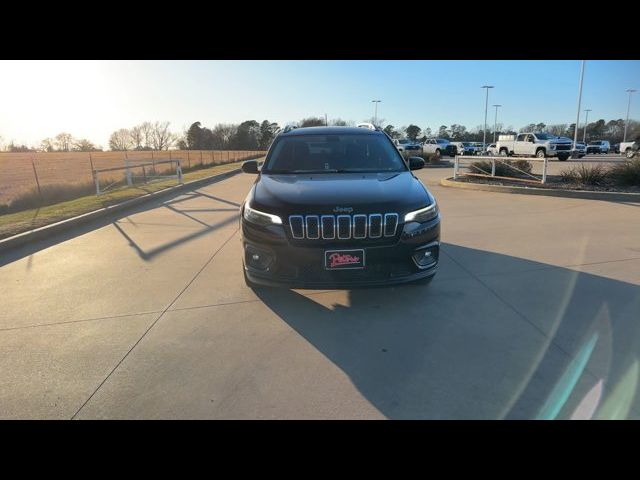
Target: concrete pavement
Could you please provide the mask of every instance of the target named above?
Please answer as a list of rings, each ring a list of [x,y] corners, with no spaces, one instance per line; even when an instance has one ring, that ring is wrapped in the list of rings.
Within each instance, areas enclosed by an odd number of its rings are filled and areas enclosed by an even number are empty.
[[[639,418],[640,288],[640,205],[445,189],[437,184],[440,178],[451,175],[451,169],[425,169],[416,173],[437,196],[443,215],[441,269],[430,286],[412,285],[391,288],[324,291],[252,291],[243,285],[237,211],[254,178],[245,174],[146,206],[0,257],[0,418],[626,418]]]

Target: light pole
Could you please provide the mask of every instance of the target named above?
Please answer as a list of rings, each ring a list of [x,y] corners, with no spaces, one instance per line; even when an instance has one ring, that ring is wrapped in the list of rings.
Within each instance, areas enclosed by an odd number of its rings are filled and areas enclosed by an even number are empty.
[[[486,89],[485,111],[484,121],[483,138],[483,149],[486,149],[486,129],[487,119],[488,99],[488,95],[489,89],[494,88],[494,86],[485,85],[480,88],[482,88]]]
[[[628,107],[625,124],[623,142],[626,142],[626,138],[628,122],[630,110],[631,98],[632,93],[636,92],[638,90],[632,89],[628,89],[625,91],[629,93]]]
[[[382,102],[380,101],[382,100],[372,100],[372,104],[373,102],[375,105],[374,121],[374,125],[377,126],[377,111],[378,103]]]
[[[497,118],[498,108],[502,106],[502,105],[497,104],[492,106],[496,108],[495,109],[494,127],[493,138],[493,143],[496,143],[496,136],[497,122]]]
[[[585,123],[583,137],[583,142],[586,146],[586,131],[588,123],[588,115],[590,111],[593,111],[590,109],[585,109],[586,115],[585,119]]]
[[[585,60],[583,60],[581,66],[581,70],[579,88],[578,102],[577,111],[577,117],[575,126],[574,130],[574,134],[573,151],[575,156],[575,154],[578,132],[579,118],[580,113],[581,100],[583,81],[585,64]]]

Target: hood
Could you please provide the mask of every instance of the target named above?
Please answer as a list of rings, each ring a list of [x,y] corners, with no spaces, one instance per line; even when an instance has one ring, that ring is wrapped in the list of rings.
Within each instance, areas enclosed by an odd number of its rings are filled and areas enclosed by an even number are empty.
[[[261,175],[252,192],[252,204],[256,209],[290,215],[295,214],[383,213],[394,212],[400,213],[420,208],[431,203],[432,199],[420,181],[415,178],[411,172],[379,173],[294,174],[280,175]]]

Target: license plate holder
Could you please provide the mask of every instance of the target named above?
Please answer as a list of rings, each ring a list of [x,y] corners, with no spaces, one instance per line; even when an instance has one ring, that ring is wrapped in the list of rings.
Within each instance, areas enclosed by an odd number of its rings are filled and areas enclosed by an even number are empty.
[[[342,250],[326,250],[324,253],[324,266],[326,270],[338,270],[361,269],[365,268],[366,264],[365,259],[365,253],[364,249],[346,249]]]

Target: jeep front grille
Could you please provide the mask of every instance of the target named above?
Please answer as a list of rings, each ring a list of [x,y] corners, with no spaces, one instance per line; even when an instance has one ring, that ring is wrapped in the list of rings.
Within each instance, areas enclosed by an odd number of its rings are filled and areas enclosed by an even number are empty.
[[[292,237],[297,240],[304,239],[316,240],[320,239],[324,240],[372,239],[395,236],[399,220],[398,214],[394,213],[374,214],[336,215],[305,215],[289,215],[289,225]]]

